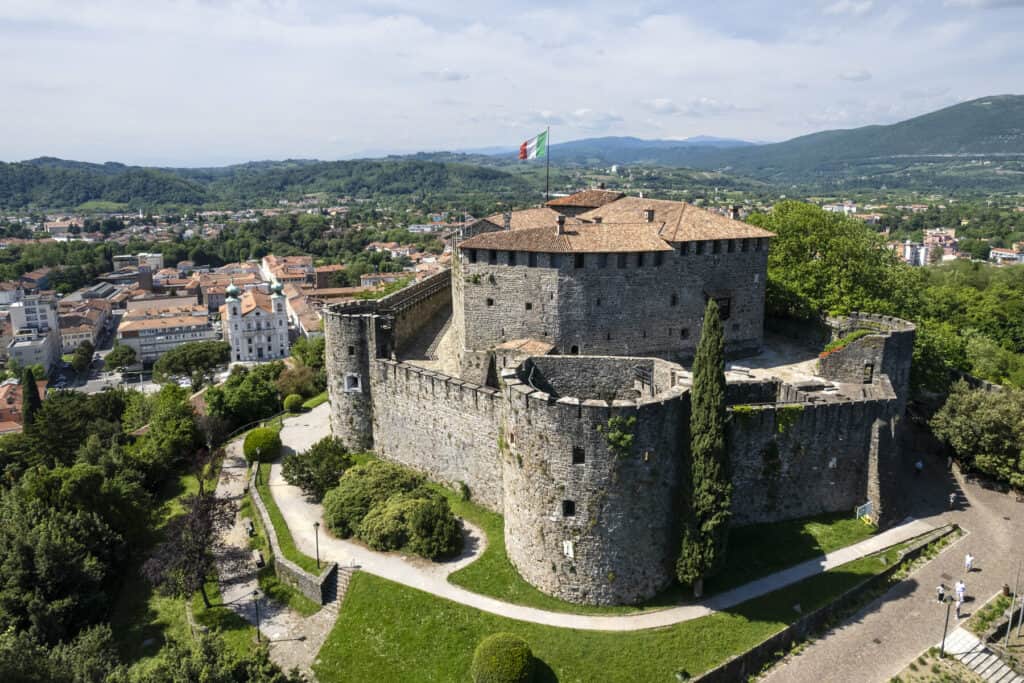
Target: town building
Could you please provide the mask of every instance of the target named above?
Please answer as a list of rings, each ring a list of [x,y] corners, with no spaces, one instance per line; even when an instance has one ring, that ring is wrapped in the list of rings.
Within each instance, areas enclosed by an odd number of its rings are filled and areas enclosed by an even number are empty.
[[[314,285],[316,280],[315,270],[313,266],[312,256],[289,256],[279,257],[272,254],[268,254],[262,258],[260,270],[263,279],[268,282],[276,282],[281,284]]]
[[[188,305],[145,308],[126,311],[118,328],[118,342],[133,348],[139,362],[146,364],[154,362],[164,353],[184,343],[216,340],[220,338],[220,331],[210,322],[207,307],[200,305]]]
[[[24,422],[22,409],[23,395],[20,378],[11,378],[0,382],[0,434],[16,433],[22,430]],[[48,379],[36,379],[37,390],[40,398],[45,397],[48,383]]]
[[[220,310],[225,340],[231,345],[231,361],[236,362],[258,362],[286,358],[290,348],[286,299],[283,293],[283,285],[279,282],[274,282],[269,295],[255,289],[243,291],[233,283],[227,287],[227,298]]]
[[[97,346],[101,336],[109,327],[111,312],[111,303],[102,299],[95,298],[81,301],[62,301],[59,307],[59,319],[62,353],[66,354],[74,352],[84,341]]]
[[[902,260],[909,265],[917,267],[928,265],[931,248],[929,245],[906,240],[903,245],[902,254]]]
[[[998,265],[1015,265],[1024,263],[1024,252],[1015,249],[997,248],[990,248],[989,261]]]

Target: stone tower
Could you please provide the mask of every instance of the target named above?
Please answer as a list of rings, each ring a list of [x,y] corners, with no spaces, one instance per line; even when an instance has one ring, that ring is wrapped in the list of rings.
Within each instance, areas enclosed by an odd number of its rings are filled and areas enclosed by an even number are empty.
[[[325,362],[328,373],[328,392],[331,405],[331,423],[333,435],[344,442],[350,449],[358,451],[369,450],[373,445],[373,409],[370,391],[370,360],[375,351],[374,334],[377,317],[372,306],[357,303],[353,305],[336,305],[326,309],[324,319],[325,349]]]

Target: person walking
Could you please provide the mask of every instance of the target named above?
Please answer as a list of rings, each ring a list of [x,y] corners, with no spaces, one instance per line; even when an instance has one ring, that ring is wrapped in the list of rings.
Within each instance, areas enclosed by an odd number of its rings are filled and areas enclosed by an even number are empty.
[[[937,599],[939,603],[943,603],[945,598],[945,585],[940,583],[936,590],[937,595]]]
[[[957,581],[954,588],[956,596],[958,603],[962,603],[964,600],[966,592],[966,585],[962,579]]]
[[[964,564],[965,566],[965,572],[969,573],[973,571],[973,566],[975,558],[968,552],[965,556]]]
[[[950,493],[948,497],[949,505],[949,509],[951,510],[955,509],[957,501],[957,495],[955,491]]]

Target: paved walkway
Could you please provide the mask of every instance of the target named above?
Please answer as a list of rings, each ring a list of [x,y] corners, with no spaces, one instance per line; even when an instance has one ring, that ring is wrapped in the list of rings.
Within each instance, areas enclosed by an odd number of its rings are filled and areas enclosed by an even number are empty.
[[[884,682],[896,675],[911,661],[941,638],[946,610],[935,600],[935,590],[941,581],[949,590],[957,579],[963,578],[967,586],[968,601],[962,613],[964,619],[1006,582],[1013,584],[1021,554],[1012,552],[1024,537],[1024,507],[1012,497],[968,481],[963,476],[946,472],[944,459],[926,452],[908,452],[904,459],[908,466],[902,471],[905,510],[936,526],[947,523],[958,523],[967,533],[950,548],[843,623],[817,640],[795,657],[770,672],[766,678],[768,683],[818,683],[825,681],[844,683]],[[975,571],[965,576],[963,569],[964,555],[968,552],[976,556]],[[961,498],[957,510],[949,511],[946,503],[949,492],[955,490]],[[911,464],[920,456],[926,464],[924,475],[913,477]]]
[[[666,626],[705,616],[770,592],[929,531],[934,525],[921,521],[908,522],[857,544],[804,563],[710,598],[702,602],[626,615],[582,615],[549,611],[512,604],[471,592],[448,582],[447,575],[475,560],[485,547],[486,539],[479,529],[468,525],[468,543],[462,556],[451,561],[436,563],[395,553],[383,553],[371,550],[357,543],[319,533],[319,556],[343,565],[358,565],[363,571],[475,608],[510,618],[551,626],[589,630],[628,631]],[[269,486],[300,551],[311,556],[315,553],[314,521],[323,523],[322,506],[307,502],[300,489],[284,482],[279,464],[271,467]],[[281,435],[284,446],[300,452],[329,433],[329,405],[323,404],[309,413],[286,420]]]
[[[990,683],[1024,683],[1024,676],[1018,675],[982,644],[978,638],[968,631],[962,628],[958,628],[946,638],[946,652],[962,662],[965,666]]]
[[[271,659],[285,670],[296,668],[310,674],[310,666],[332,627],[337,615],[337,604],[326,606],[313,615],[307,618],[285,606],[261,597],[259,601],[260,630],[262,636],[269,644]],[[256,609],[252,594],[259,587],[253,562],[238,563],[221,561],[218,568],[219,583],[223,604],[251,624],[256,624]],[[226,445],[226,454],[216,491],[219,497],[229,498],[239,503],[245,498],[245,482],[248,470],[242,450],[242,439],[237,439]],[[237,516],[234,527],[227,533],[227,541],[234,549],[249,549],[249,538],[242,518]]]

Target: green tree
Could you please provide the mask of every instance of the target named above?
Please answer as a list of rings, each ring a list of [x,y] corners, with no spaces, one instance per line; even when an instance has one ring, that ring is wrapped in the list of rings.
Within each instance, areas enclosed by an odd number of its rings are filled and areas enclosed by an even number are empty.
[[[962,381],[955,384],[945,404],[930,421],[935,435],[952,447],[963,467],[984,472],[1019,489],[1024,488],[1024,389],[1006,389],[994,392],[971,388]]]
[[[783,201],[775,205],[770,213],[751,215],[749,222],[776,233],[769,254],[766,306],[770,315],[806,319],[824,312],[845,312],[857,310],[896,314],[917,308],[920,290],[917,270],[901,264],[880,235],[860,221],[798,201]]]
[[[38,390],[34,373],[31,368],[25,368],[22,373],[21,381],[22,395],[22,408],[23,424],[26,429],[30,428],[35,422],[35,418],[41,407],[42,403]]]
[[[83,341],[75,350],[73,354],[71,364],[76,373],[80,374],[88,369],[91,363],[95,349],[92,343],[88,341]]]
[[[172,381],[174,377],[186,377],[190,379],[194,391],[198,391],[204,384],[210,382],[216,369],[230,361],[230,343],[217,341],[203,341],[183,344],[163,354],[153,366],[153,377],[155,382],[164,383]]]
[[[224,557],[231,557],[224,535],[234,524],[236,507],[231,500],[219,497],[212,491],[203,494],[188,496],[181,501],[186,513],[173,517],[167,524],[164,531],[164,541],[157,545],[152,554],[142,567],[143,575],[154,585],[170,596],[189,598],[198,590],[207,608],[211,606],[205,587],[206,582],[216,569],[216,558],[219,553]],[[236,562],[242,561],[240,557],[235,557]]]
[[[283,460],[282,469],[283,476],[290,484],[300,487],[306,495],[318,503],[322,500],[327,491],[335,487],[346,470],[354,464],[354,460],[341,440],[333,437],[326,437],[314,443],[306,452],[286,455]]]
[[[120,343],[116,343],[110,353],[108,353],[104,360],[106,367],[113,370],[121,369],[135,365],[137,362],[137,356],[135,350],[131,347]]]
[[[324,358],[325,340],[322,335],[313,338],[309,338],[304,336],[300,336],[291,347],[291,355],[298,360],[305,366],[316,370],[324,367]]]
[[[723,565],[726,553],[732,489],[725,440],[725,426],[726,418],[724,360],[724,334],[717,304],[710,298],[706,307],[701,335],[694,362],[694,376],[691,394],[689,475],[684,490],[684,516],[681,549],[676,568],[678,578],[682,583],[694,584],[695,592],[701,593],[703,579],[714,575]]]

